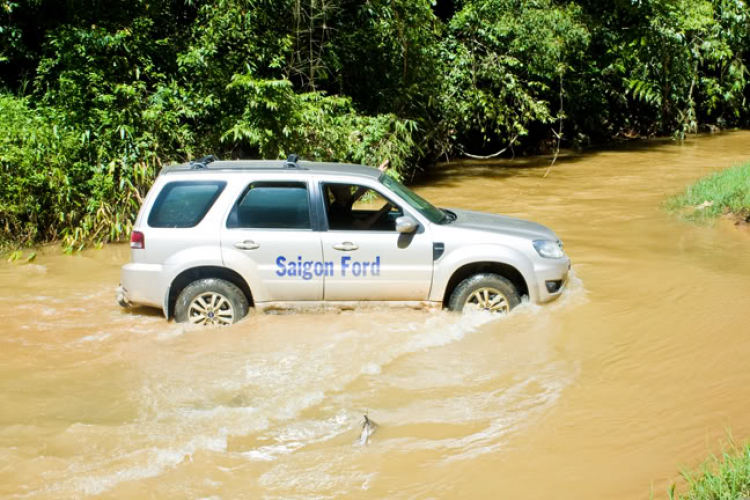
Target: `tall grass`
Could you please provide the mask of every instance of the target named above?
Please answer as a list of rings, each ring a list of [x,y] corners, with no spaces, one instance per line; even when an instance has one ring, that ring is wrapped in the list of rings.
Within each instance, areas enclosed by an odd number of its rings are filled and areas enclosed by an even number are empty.
[[[720,457],[713,456],[696,472],[683,472],[683,476],[689,486],[689,491],[683,494],[676,494],[674,485],[669,492],[669,500],[745,500],[750,498],[750,443],[741,448],[733,447],[731,451],[724,452]]]
[[[667,200],[666,205],[668,210],[681,213],[686,219],[699,222],[714,219],[724,213],[731,212],[737,214],[750,212],[750,162],[712,174],[702,179],[687,188],[685,192]]]

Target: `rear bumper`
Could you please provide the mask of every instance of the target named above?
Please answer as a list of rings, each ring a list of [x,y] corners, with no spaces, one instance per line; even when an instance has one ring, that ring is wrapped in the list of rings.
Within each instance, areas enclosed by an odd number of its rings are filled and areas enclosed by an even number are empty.
[[[561,259],[551,259],[543,264],[539,265],[535,265],[535,272],[537,279],[537,303],[545,303],[555,300],[561,296],[567,285],[568,274],[571,267],[571,262],[569,258],[565,257]]]
[[[138,305],[142,305],[162,308],[163,296],[159,286],[163,271],[163,266],[151,264],[130,263],[123,266],[121,273],[121,283],[116,292],[117,300],[120,305],[127,307]]]

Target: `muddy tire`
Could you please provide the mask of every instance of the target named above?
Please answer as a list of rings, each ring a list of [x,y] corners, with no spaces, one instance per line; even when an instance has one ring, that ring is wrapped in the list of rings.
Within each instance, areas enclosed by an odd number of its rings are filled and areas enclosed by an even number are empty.
[[[235,285],[225,280],[212,278],[198,280],[191,283],[182,290],[178,296],[175,307],[175,320],[179,323],[189,323],[203,325],[214,325],[225,326],[233,324],[239,321],[247,315],[249,308],[248,300],[243,292]]]
[[[496,274],[485,273],[473,275],[463,281],[453,290],[448,303],[448,310],[460,312],[469,307],[502,314],[508,312],[520,304],[521,298],[517,288],[508,279]]]

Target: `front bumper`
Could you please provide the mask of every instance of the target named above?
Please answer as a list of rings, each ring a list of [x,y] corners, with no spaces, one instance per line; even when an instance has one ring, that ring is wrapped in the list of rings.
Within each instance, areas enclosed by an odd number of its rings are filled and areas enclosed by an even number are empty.
[[[569,273],[571,266],[571,260],[567,257],[559,259],[550,259],[543,263],[535,265],[535,272],[537,279],[537,303],[544,303],[552,301],[560,297],[566,288]]]

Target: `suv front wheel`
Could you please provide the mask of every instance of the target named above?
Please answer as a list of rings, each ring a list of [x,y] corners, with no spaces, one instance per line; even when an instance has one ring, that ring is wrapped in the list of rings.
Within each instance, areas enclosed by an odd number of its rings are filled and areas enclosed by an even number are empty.
[[[460,312],[471,309],[488,311],[492,313],[505,314],[520,304],[521,299],[517,289],[509,280],[497,274],[484,273],[471,276],[462,281],[451,294],[448,305],[449,310]]]
[[[194,281],[182,290],[177,299],[175,309],[175,320],[179,323],[190,323],[200,325],[217,325],[222,326],[234,324],[247,315],[249,308],[248,300],[243,292],[235,285],[225,280],[214,278],[208,278]]]

